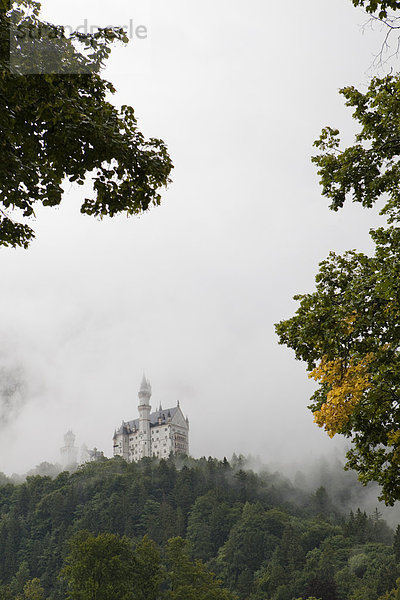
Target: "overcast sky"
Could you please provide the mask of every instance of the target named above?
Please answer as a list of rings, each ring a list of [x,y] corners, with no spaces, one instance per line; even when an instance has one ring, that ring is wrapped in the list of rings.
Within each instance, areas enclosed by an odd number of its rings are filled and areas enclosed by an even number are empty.
[[[1,292],[0,357],[3,372],[18,372],[25,383],[23,403],[15,406],[0,431],[0,471],[22,472],[44,460],[57,462],[65,431],[73,429],[79,443],[98,447],[111,457],[113,428],[137,416],[137,392],[144,369],[153,386],[153,405],[174,406],[178,399],[189,418],[192,455],[231,456],[233,452],[258,455],[266,461],[301,461],[343,450],[343,442],[330,439],[316,427],[306,407],[313,388],[302,363],[296,362],[291,351],[278,345],[273,324],[295,312],[294,293],[311,291],[318,264],[331,250],[370,249],[368,229],[381,221],[376,212],[350,206],[339,213],[331,213],[321,195],[315,168],[311,165],[312,145],[323,125],[339,126],[348,142],[355,128],[337,89],[350,83],[365,89],[374,55],[379,49],[382,33],[361,30],[367,18],[347,0],[289,0],[284,3],[261,0],[180,0],[45,2],[43,14],[50,20],[78,27],[87,19],[91,25],[146,25],[149,37],[115,49],[105,75],[118,88],[113,103],[133,105],[143,133],[165,139],[174,162],[173,183],[163,195],[163,205],[138,218],[98,221],[78,214],[85,190],[68,184],[61,209],[38,210],[37,239],[28,251],[4,249],[0,251]]]

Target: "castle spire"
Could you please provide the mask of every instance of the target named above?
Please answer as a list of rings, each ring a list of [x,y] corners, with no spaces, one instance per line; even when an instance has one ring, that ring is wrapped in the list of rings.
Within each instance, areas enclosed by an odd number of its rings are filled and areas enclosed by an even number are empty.
[[[149,395],[150,398],[152,392],[150,383],[148,379],[146,377],[144,371],[139,391],[139,396],[141,392],[143,392]]]
[[[150,382],[146,378],[144,373],[138,394],[139,400],[139,438],[140,436],[139,447],[140,457],[151,456],[151,446],[150,423],[150,412],[151,408],[150,404],[150,400],[152,393]]]

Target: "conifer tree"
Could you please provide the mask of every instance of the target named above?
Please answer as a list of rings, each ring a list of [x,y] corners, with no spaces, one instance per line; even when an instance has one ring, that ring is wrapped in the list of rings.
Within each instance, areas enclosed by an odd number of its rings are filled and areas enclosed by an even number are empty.
[[[394,537],[393,546],[394,553],[397,563],[400,563],[400,525],[397,525],[397,526]]]

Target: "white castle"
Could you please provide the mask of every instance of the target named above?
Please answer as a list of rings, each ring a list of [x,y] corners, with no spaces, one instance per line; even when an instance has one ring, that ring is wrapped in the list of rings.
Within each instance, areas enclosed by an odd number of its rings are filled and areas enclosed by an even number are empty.
[[[158,411],[151,413],[150,399],[152,392],[150,383],[144,374],[138,394],[139,398],[139,418],[128,422],[123,421],[119,429],[115,431],[113,439],[113,456],[120,456],[129,462],[137,461],[144,457],[168,458],[169,454],[189,454],[189,422],[187,417],[185,418],[178,402],[176,407],[163,410],[160,403]]]

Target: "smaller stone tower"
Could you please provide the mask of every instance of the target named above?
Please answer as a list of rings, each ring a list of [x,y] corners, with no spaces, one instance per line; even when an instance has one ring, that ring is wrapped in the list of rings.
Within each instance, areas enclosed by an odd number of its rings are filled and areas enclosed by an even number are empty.
[[[150,400],[152,393],[150,382],[146,378],[144,373],[138,394],[139,400],[139,404],[138,408],[139,412],[139,452],[140,458],[151,456],[151,444],[150,421],[150,410],[151,412]]]
[[[60,448],[61,458],[62,464],[64,468],[70,466],[75,465],[77,462],[78,448],[74,444],[75,440],[75,436],[70,429],[64,436],[64,447]]]

